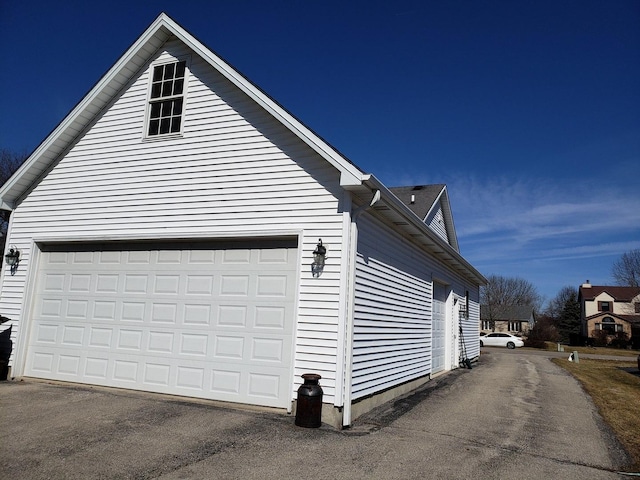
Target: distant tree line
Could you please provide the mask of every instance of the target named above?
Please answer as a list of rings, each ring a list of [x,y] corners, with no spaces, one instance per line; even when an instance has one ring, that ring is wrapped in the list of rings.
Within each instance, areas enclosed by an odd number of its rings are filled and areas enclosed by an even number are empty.
[[[534,311],[539,310],[542,298],[537,291],[536,287],[530,282],[524,279],[517,277],[507,277],[493,274],[487,277],[488,283],[480,289],[480,299],[481,303],[485,308],[485,317],[482,319],[490,322],[490,329],[495,330],[495,321],[504,317],[505,313],[513,306],[531,306]]]
[[[625,253],[613,264],[612,271],[612,275],[617,285],[621,286],[640,287],[640,249],[635,249]]]
[[[24,162],[28,155],[24,152],[20,153],[14,152],[5,148],[0,148],[0,185],[4,185],[6,182]],[[10,212],[5,210],[0,210],[0,246],[3,253],[6,240],[6,235],[8,227]],[[0,264],[4,258],[1,254],[0,257]]]
[[[545,342],[560,342],[573,344],[582,339],[582,328],[581,307],[578,297],[578,288],[573,286],[563,286],[554,297],[548,301],[544,309],[540,308],[542,299],[532,284],[524,279],[504,277],[496,275],[491,275],[487,278],[489,283],[481,289],[481,304],[486,305],[489,318],[484,320],[495,321],[508,305],[531,305],[536,313],[536,322],[526,341],[527,346],[544,347]],[[640,287],[640,249],[635,249],[623,254],[612,266],[612,277],[618,286]],[[629,340],[622,338],[625,334],[621,332],[613,341],[614,345],[624,346]],[[595,343],[604,345],[611,340],[606,337],[606,332],[600,332],[606,338],[594,338]]]

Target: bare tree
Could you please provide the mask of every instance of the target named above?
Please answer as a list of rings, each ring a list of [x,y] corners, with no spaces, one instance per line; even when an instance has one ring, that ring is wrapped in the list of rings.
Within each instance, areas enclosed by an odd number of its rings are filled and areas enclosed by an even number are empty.
[[[508,308],[515,306],[531,306],[535,311],[539,311],[542,299],[535,286],[530,282],[524,279],[516,277],[507,277],[496,275],[487,276],[488,284],[481,288],[480,295],[481,304],[486,306],[486,312],[489,318],[484,319],[490,321],[492,331],[495,327],[495,320],[501,318]]]
[[[578,293],[576,287],[570,286],[565,286],[560,289],[554,298],[550,300],[545,310],[545,314],[553,319],[559,319],[567,302],[573,299],[577,299]]]
[[[635,249],[623,254],[620,259],[614,262],[612,269],[612,275],[616,283],[620,286],[640,287],[640,249]]]
[[[0,149],[0,185],[3,185],[24,162],[27,157],[27,153],[16,153],[4,148]],[[4,252],[4,246],[6,239],[6,234],[9,220],[10,212],[5,210],[0,210],[0,247]],[[0,255],[0,264],[3,257]]]
[[[24,162],[28,155],[25,152],[17,153],[1,147],[0,152],[0,185],[3,185]]]

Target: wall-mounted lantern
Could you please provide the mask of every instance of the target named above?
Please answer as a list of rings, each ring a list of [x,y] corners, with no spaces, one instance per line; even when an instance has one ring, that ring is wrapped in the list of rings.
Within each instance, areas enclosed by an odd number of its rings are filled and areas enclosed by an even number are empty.
[[[322,239],[319,239],[317,246],[313,253],[313,262],[311,266],[312,272],[313,277],[319,277],[322,272],[324,268],[326,256],[326,247],[324,247],[322,243]]]
[[[20,251],[16,247],[12,247],[9,252],[5,256],[6,264],[10,266],[10,271],[11,275],[15,275],[19,264]]]
[[[467,291],[466,290],[465,295],[464,302],[459,302],[457,297],[454,301],[454,305],[460,303],[458,310],[460,319],[468,319],[469,317],[469,292]]]

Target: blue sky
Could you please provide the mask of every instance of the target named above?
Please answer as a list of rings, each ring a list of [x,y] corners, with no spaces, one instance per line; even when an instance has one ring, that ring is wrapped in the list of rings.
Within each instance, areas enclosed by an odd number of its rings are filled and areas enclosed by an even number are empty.
[[[639,0],[519,1],[286,1],[36,1],[14,2],[0,0],[0,54],[3,62],[0,90],[5,93],[0,111],[0,148],[31,152],[163,10],[364,170],[391,186],[432,183],[448,184],[461,251],[482,273],[521,277],[530,281],[549,299],[564,285],[577,286],[588,278],[595,284],[611,283],[610,266],[622,253],[640,247],[640,4]]]

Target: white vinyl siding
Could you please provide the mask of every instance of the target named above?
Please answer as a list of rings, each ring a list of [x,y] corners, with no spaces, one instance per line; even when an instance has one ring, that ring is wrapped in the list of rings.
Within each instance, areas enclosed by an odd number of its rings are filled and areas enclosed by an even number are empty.
[[[438,204],[433,210],[426,218],[425,223],[441,238],[446,242],[449,243],[449,240],[446,228],[446,224],[442,208],[442,206],[439,201]]]
[[[479,334],[480,318],[479,289],[477,286],[469,290],[470,295],[469,298],[469,312],[467,316],[460,318],[460,325],[462,328],[463,339],[466,350],[466,357],[470,359],[478,358],[480,355],[480,339]]]
[[[339,173],[307,146],[197,56],[175,41],[167,44],[155,60],[166,61],[191,55],[189,82],[182,137],[145,140],[145,113],[149,75],[148,68],[117,98],[97,121],[61,159],[12,214],[11,242],[21,250],[21,264],[15,276],[5,274],[0,307],[3,314],[15,320],[20,318],[27,271],[31,260],[31,242],[34,237],[145,238],[206,238],[279,235],[283,232],[302,232],[301,241],[294,380],[299,383],[301,374],[310,371],[321,373],[325,402],[333,402],[335,392],[341,255],[343,255]],[[310,266],[318,237],[328,249],[328,260],[321,278],[312,278]]]
[[[356,286],[355,297],[352,398],[357,399],[432,373],[432,314],[432,291],[434,278],[447,282],[447,291],[454,291],[458,298],[463,298],[466,290],[470,291],[470,318],[460,320],[467,342],[466,348],[469,359],[479,356],[478,327],[479,323],[478,288],[465,283],[411,243],[368,215],[363,215],[358,221],[358,252],[356,270]],[[451,331],[452,325],[445,325],[450,342],[460,342],[459,335]],[[454,353],[453,345],[446,345],[446,349]],[[472,336],[473,322],[476,330]],[[453,361],[453,367],[457,367],[457,361]],[[445,306],[450,307],[448,300]]]
[[[358,252],[356,275],[352,397],[356,399],[428,374],[431,370],[431,294],[430,271],[413,258],[412,248],[394,235],[384,231],[384,227],[364,216],[359,219]]]

